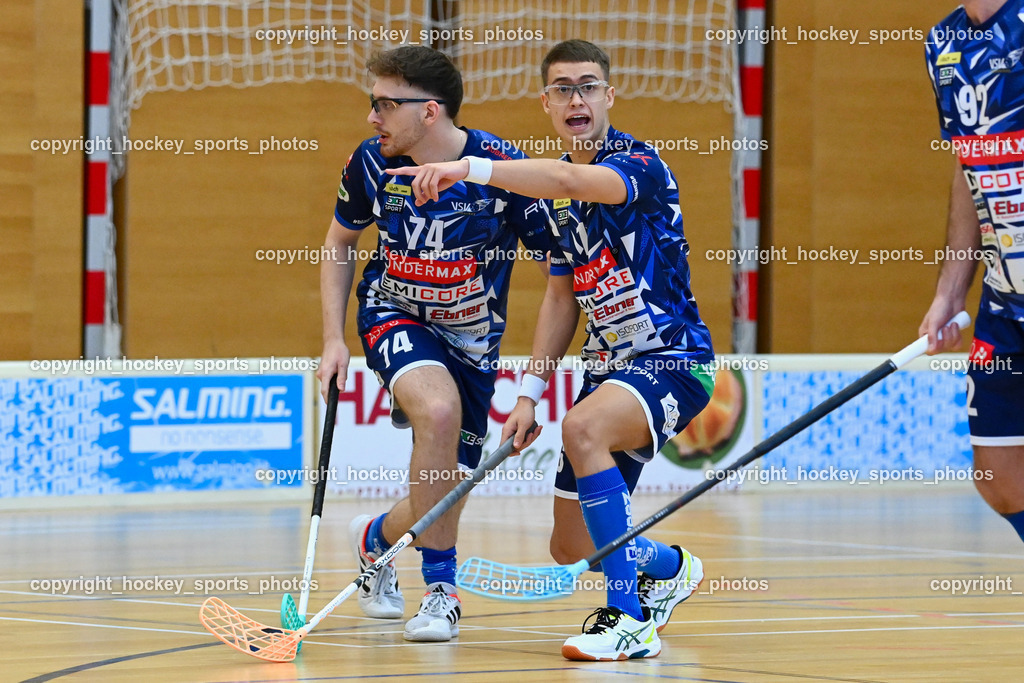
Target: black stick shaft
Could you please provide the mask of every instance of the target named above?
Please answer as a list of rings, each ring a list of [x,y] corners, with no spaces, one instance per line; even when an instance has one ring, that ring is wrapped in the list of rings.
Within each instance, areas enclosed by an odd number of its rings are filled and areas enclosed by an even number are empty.
[[[336,420],[339,397],[339,390],[337,384],[338,377],[336,373],[330,380],[322,440],[318,461],[318,479],[315,487],[311,515],[317,517],[321,516],[326,489],[330,457]]]
[[[897,367],[892,360],[887,360],[856,381],[820,403],[809,411],[756,445],[722,472],[724,476],[707,479],[653,514],[613,541],[598,550],[586,559],[590,568],[594,568],[606,557],[668,516],[715,486],[727,477],[728,473],[735,472],[771,451],[829,413],[858,395],[887,376],[896,371]]]

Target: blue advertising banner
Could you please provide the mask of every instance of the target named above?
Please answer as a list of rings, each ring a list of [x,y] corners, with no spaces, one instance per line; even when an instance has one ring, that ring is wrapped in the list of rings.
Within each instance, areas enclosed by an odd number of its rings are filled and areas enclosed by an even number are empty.
[[[778,481],[863,484],[910,483],[939,483],[945,481],[970,481],[972,457],[967,421],[966,384],[964,373],[917,371],[902,371],[894,374],[828,415],[766,456],[761,464],[761,475],[766,479],[776,473]],[[774,433],[821,401],[858,379],[865,371],[771,371],[763,375],[762,402],[764,435]]]
[[[300,486],[300,481],[284,482],[260,475],[277,469],[300,469],[303,465],[303,442],[307,405],[302,374],[267,375],[151,376],[120,377],[93,376],[0,378],[0,497],[248,489],[277,485]]]

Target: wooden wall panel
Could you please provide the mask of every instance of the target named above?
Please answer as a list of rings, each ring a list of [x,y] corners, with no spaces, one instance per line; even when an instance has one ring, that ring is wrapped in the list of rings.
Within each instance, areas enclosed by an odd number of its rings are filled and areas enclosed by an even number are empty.
[[[913,338],[931,300],[939,267],[928,262],[943,245],[949,184],[956,166],[950,154],[931,150],[931,142],[939,137],[934,101],[924,64],[922,36],[955,7],[948,2],[888,3],[839,3],[814,0],[775,2],[775,26],[786,27],[789,39],[799,35],[798,28],[859,30],[857,42],[798,40],[796,45],[774,42],[772,160],[773,244],[786,247],[791,260],[797,249],[858,249],[857,264],[802,260],[793,265],[776,262],[771,267],[771,352],[861,352],[890,350]],[[871,258],[870,250],[901,250],[918,248],[925,258],[885,264]],[[919,35],[882,44],[871,40],[870,30],[915,30]]]
[[[58,0],[11,0],[4,5],[4,18],[0,31],[0,233],[0,359],[75,358],[81,353],[81,182],[82,154],[55,155],[30,149],[33,139],[81,140],[82,130],[82,69],[83,19],[81,8],[72,13]]]
[[[257,249],[316,249],[322,242],[333,211],[335,191],[345,161],[361,140],[372,134],[365,95],[354,87],[324,84],[284,84],[246,90],[222,89],[150,95],[134,115],[130,136],[135,140],[180,139],[189,150],[197,140],[245,140],[250,150],[187,155],[145,150],[129,154],[126,344],[131,356],[318,355],[321,349],[319,269],[307,261],[278,265],[256,260]],[[728,155],[701,155],[694,151],[665,154],[679,178],[687,233],[693,247],[694,288],[718,344],[729,347],[729,267],[703,257],[708,248],[728,246],[730,225]],[[613,124],[643,139],[696,139],[705,150],[709,139],[731,134],[731,118],[720,105],[668,105],[652,100],[620,101],[613,107]],[[467,105],[460,115],[462,125],[490,130],[511,140],[549,136],[550,122],[536,100]],[[504,354],[529,354],[537,306],[545,286],[539,270],[528,262],[516,267]],[[317,150],[249,154],[269,137],[317,141]],[[349,347],[361,350],[350,324]],[[368,233],[362,246],[371,249],[375,236]]]

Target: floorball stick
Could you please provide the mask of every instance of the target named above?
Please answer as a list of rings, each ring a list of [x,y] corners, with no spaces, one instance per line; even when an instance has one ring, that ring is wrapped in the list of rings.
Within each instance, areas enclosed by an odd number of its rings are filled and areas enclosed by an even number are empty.
[[[847,402],[926,351],[928,344],[927,336],[923,336],[897,353],[856,381],[822,402],[800,417],[762,441],[724,470],[722,478],[706,479],[685,494],[664,507],[588,557],[574,564],[542,567],[526,567],[503,564],[477,557],[469,558],[460,568],[457,575],[457,586],[471,592],[494,598],[508,600],[543,600],[570,595],[574,590],[577,578],[589,569],[597,567],[601,560],[728,477],[729,473],[735,472],[771,451],[829,413]],[[970,325],[970,316],[962,311],[949,322],[958,324],[961,329]]]
[[[247,617],[217,597],[209,597],[200,608],[200,620],[204,627],[224,643],[246,654],[271,662],[285,662],[294,660],[298,645],[307,634],[374,575],[451,508],[512,453],[514,437],[509,437],[498,449],[487,457],[471,474],[448,493],[390,548],[303,626],[296,630],[268,626]],[[537,425],[532,425],[529,431],[533,431]]]
[[[309,532],[299,603],[297,607],[290,593],[286,592],[282,597],[280,612],[282,627],[294,630],[304,625],[307,610],[318,536],[328,476],[329,465],[339,398],[338,377],[336,373],[331,379],[329,385],[323,431],[318,463],[318,478],[314,491]]]

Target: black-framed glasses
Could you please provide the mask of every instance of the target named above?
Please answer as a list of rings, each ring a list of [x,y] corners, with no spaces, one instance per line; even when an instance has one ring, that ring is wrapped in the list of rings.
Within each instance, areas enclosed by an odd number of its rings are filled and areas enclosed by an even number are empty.
[[[444,100],[433,98],[375,98],[371,93],[370,98],[370,103],[373,110],[379,114],[386,114],[396,110],[401,104],[408,103],[416,103],[435,102],[439,104],[445,104]]]
[[[583,100],[589,102],[595,102],[600,100],[609,86],[608,82],[602,80],[576,84],[557,84],[544,87],[544,91],[553,104],[568,104],[578,92]]]

